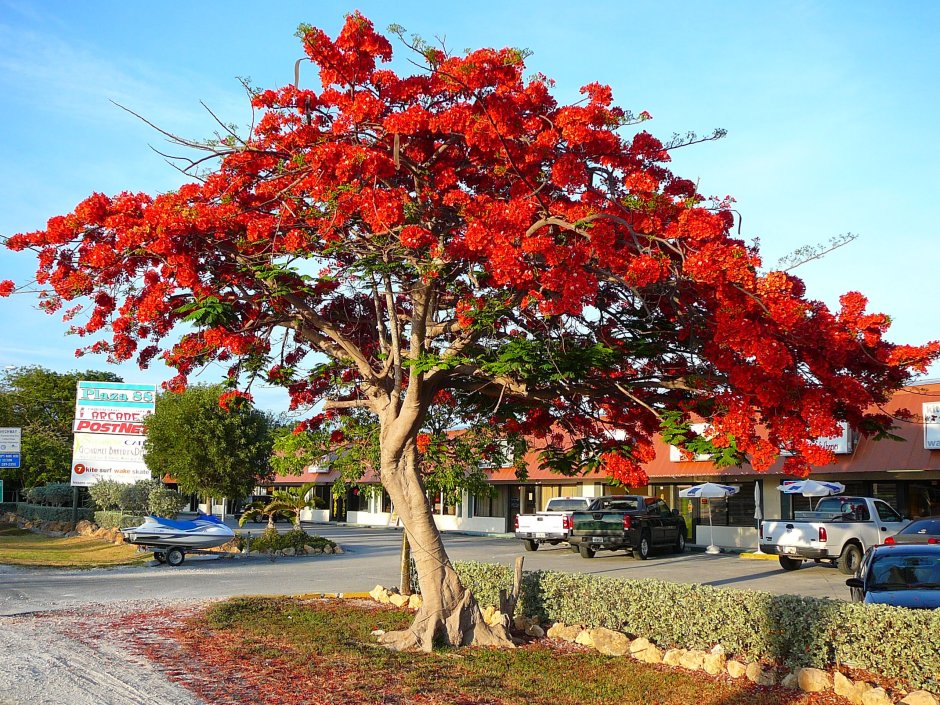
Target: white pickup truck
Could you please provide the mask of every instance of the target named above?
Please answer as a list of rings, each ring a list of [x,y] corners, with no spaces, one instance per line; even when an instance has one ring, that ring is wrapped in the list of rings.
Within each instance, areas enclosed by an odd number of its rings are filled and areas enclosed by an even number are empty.
[[[761,522],[760,535],[760,548],[764,553],[778,554],[781,567],[786,570],[795,570],[806,560],[835,562],[843,574],[855,574],[866,548],[883,543],[886,538],[896,533],[909,522],[884,501],[867,497],[833,496],[822,498],[812,512],[795,512],[796,520],[766,520]]]
[[[536,551],[541,543],[548,543],[555,545],[568,539],[571,528],[571,517],[574,512],[586,509],[594,499],[593,497],[553,497],[548,502],[544,511],[533,514],[517,515],[515,519],[515,537],[524,541],[526,551]]]

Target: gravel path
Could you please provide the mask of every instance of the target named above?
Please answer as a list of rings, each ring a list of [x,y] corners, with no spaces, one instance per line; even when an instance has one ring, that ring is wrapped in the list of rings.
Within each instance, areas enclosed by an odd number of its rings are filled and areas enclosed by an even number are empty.
[[[154,634],[162,619],[153,602],[133,603],[114,605],[92,605],[76,609],[0,618],[0,705],[206,705],[204,701],[170,679],[173,674],[165,673],[143,655],[144,649],[158,639],[165,648],[166,642]],[[173,604],[173,617],[196,610],[196,603]],[[152,624],[135,618],[132,623],[121,622],[140,612],[153,614]]]

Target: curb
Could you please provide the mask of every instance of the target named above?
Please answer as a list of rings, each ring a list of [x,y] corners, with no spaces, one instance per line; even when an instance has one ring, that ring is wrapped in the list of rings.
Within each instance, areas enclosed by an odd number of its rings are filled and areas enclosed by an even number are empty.
[[[748,552],[744,552],[739,555],[740,559],[755,560],[765,560],[776,561],[779,557],[775,554],[760,553]]]
[[[312,593],[305,593],[289,596],[296,599],[356,599],[371,598],[370,592],[314,592]]]

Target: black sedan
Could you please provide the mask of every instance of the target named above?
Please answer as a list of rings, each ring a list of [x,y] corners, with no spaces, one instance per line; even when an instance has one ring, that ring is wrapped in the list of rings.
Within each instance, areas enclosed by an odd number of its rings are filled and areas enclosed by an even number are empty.
[[[940,609],[940,544],[894,544],[871,547],[865,554],[855,577],[846,580],[846,585],[850,588],[853,601],[875,604],[884,604],[919,609]]]
[[[914,520],[893,536],[885,539],[885,544],[940,544],[940,516],[933,516]]]

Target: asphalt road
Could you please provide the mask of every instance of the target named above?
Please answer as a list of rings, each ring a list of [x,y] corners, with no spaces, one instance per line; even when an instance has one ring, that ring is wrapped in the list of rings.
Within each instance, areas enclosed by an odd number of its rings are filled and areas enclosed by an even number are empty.
[[[334,540],[344,548],[345,554],[271,559],[260,557],[219,560],[211,557],[189,556],[180,568],[159,565],[78,571],[0,566],[0,615],[132,600],[186,600],[218,598],[250,594],[290,594],[369,591],[377,584],[390,586],[399,585],[398,566],[401,530],[311,524],[306,529]],[[731,553],[713,556],[695,552],[656,555],[643,562],[620,552],[601,552],[588,561],[563,546],[541,548],[536,552],[524,552],[521,542],[514,539],[446,534],[445,541],[451,560],[473,560],[512,565],[517,556],[525,555],[525,568],[587,573],[624,578],[655,578],[677,582],[700,583],[719,587],[848,599],[845,576],[829,565],[808,563],[800,570],[785,573],[775,560],[748,560]]]

